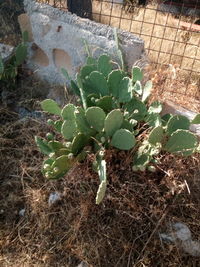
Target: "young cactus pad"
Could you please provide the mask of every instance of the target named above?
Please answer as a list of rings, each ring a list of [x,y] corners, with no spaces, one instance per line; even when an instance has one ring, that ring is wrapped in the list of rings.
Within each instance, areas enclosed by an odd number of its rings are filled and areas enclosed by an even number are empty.
[[[109,74],[108,79],[108,84],[110,93],[116,98],[120,97],[119,96],[119,93],[120,89],[119,85],[121,81],[124,77],[124,73],[120,70],[114,70]]]
[[[104,126],[104,123],[106,116],[105,112],[100,108],[98,107],[91,107],[86,110],[86,118],[88,122],[95,130],[99,132],[103,130]]]
[[[132,96],[131,93],[132,87],[132,83],[130,78],[126,77],[124,77],[121,81],[119,85],[120,89],[119,94],[119,102],[122,103],[126,103],[130,101]]]
[[[162,126],[158,126],[156,127],[150,132],[148,140],[152,145],[156,145],[157,143],[161,143],[161,142],[163,138],[164,132]]]
[[[105,131],[108,136],[112,136],[116,131],[116,130],[120,129],[121,126],[123,122],[123,116],[120,110],[118,109],[116,109],[112,111],[106,116],[105,120],[105,124],[104,127]]]
[[[42,138],[36,136],[35,139],[35,141],[40,150],[43,154],[48,155],[54,151],[49,147],[49,146],[45,140],[41,139]]]
[[[99,72],[101,72],[106,78],[108,75],[112,70],[112,66],[110,62],[110,57],[106,55],[101,55],[98,60],[98,68]]]
[[[90,74],[89,79],[90,83],[92,87],[94,90],[94,92],[100,94],[102,96],[109,95],[108,85],[106,80],[103,75],[103,74],[97,71],[94,71]]]
[[[55,101],[51,99],[47,99],[43,101],[42,100],[41,105],[42,109],[45,111],[55,115],[61,115],[61,109]]]
[[[125,129],[120,129],[116,131],[112,138],[111,145],[119,149],[124,150],[129,150],[133,148],[135,146],[136,142],[135,136],[129,131]]]
[[[143,79],[143,74],[140,68],[136,66],[135,65],[132,69],[132,78],[133,82],[140,81]]]
[[[65,106],[64,107],[61,112],[61,117],[62,115],[63,120],[68,120],[72,121],[70,120],[75,120],[75,106],[72,104],[68,104]]]
[[[65,120],[67,121],[64,121],[62,125],[61,132],[65,139],[71,141],[75,135],[77,131],[77,127],[75,121],[74,119],[74,121],[70,120]]]

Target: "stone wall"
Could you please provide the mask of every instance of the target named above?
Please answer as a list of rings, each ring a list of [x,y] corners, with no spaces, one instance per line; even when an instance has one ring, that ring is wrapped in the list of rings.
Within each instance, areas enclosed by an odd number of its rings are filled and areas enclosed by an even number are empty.
[[[83,19],[73,14],[52,7],[48,5],[38,3],[33,0],[24,0],[24,6],[26,13],[19,16],[19,21],[22,31],[27,30],[29,33],[29,49],[28,66],[43,79],[53,84],[63,84],[64,80],[60,70],[62,67],[66,68],[71,76],[74,77],[79,68],[85,63],[86,57],[86,53],[84,45],[84,41],[87,41],[90,48],[94,51],[94,55],[97,56],[102,53],[107,53],[117,61],[119,61],[116,51],[116,44],[114,40],[113,29],[111,27],[94,22],[88,19]],[[134,63],[141,59],[146,59],[144,51],[144,41],[130,33],[120,30],[119,35],[126,64],[127,64],[130,69]]]

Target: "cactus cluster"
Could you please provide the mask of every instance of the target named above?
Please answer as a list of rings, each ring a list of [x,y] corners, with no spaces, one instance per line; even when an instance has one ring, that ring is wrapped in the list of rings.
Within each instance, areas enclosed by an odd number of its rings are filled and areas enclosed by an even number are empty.
[[[60,142],[56,141],[53,135],[48,132],[46,140],[36,136],[36,142],[41,151],[48,157],[44,162],[42,171],[45,177],[52,179],[56,179],[64,175],[76,162],[84,160],[88,153],[95,153],[96,157],[95,169],[99,175],[100,183],[96,198],[96,205],[102,201],[105,194],[107,184],[106,169],[106,164],[104,156],[106,150],[112,147],[121,150],[130,150],[133,157],[133,171],[156,171],[156,166],[157,162],[156,157],[162,150],[172,153],[188,156],[195,152],[199,151],[199,145],[197,137],[189,131],[190,124],[200,123],[200,115],[198,115],[190,122],[186,117],[178,115],[169,115],[161,116],[162,106],[157,100],[148,106],[147,101],[151,91],[152,84],[149,80],[143,87],[141,82],[143,75],[141,69],[133,66],[131,78],[123,69],[116,69],[116,66],[107,55],[102,55],[97,59],[88,56],[86,65],[82,67],[80,71],[77,75],[75,81],[71,80],[71,88],[81,101],[81,106],[76,106],[72,104],[68,104],[62,108],[58,106],[56,102],[50,99],[44,100],[41,104],[44,111],[56,116],[57,121],[49,120],[48,123],[63,136],[64,141]],[[66,69],[61,72],[69,79]]]

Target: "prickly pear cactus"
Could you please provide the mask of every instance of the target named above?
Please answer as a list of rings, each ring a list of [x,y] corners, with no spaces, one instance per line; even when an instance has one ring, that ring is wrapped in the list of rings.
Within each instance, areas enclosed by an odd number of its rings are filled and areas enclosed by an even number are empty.
[[[102,55],[97,59],[92,57],[89,52],[86,65],[81,68],[79,73],[77,73],[75,81],[71,80],[67,70],[62,69],[62,73],[70,82],[72,91],[79,97],[79,106],[69,103],[62,108],[54,101],[50,99],[43,100],[41,104],[44,111],[54,115],[55,120],[49,118],[48,123],[50,128],[62,135],[64,141],[56,141],[56,133],[47,133],[46,139],[38,137],[34,138],[41,152],[47,157],[44,161],[42,168],[42,172],[47,179],[56,179],[66,174],[76,162],[83,162],[88,154],[92,153],[95,160],[94,169],[99,175],[100,183],[96,197],[96,204],[100,205],[105,195],[107,186],[106,165],[105,156],[108,149],[113,150],[113,148],[129,151],[133,159],[132,164],[132,171],[147,171],[156,172],[159,161],[158,155],[161,151],[165,151],[179,155],[188,156],[195,152],[200,153],[200,146],[197,137],[189,131],[190,124],[200,124],[200,113],[190,121],[185,116],[167,114],[161,117],[162,105],[160,102],[156,101],[148,105],[147,101],[150,95],[152,87],[152,82],[148,81],[143,87],[141,82],[143,77],[141,69],[135,66],[132,69],[131,77],[126,73],[122,55],[117,44],[117,49],[121,62],[122,68],[115,69],[118,64],[114,64],[107,55]]]

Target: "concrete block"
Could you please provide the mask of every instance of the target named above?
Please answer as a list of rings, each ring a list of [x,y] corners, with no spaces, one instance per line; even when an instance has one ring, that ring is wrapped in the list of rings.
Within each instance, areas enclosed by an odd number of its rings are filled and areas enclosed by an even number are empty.
[[[18,16],[18,22],[20,26],[21,32],[24,33],[22,32],[27,31],[28,33],[28,39],[30,43],[31,41],[32,43],[33,39],[32,29],[29,17],[27,14],[22,14]]]
[[[83,19],[69,12],[63,11],[44,4],[38,3],[33,0],[24,0],[24,5],[27,16],[29,17],[32,30],[32,34],[34,42],[30,43],[28,51],[29,55],[28,66],[43,79],[53,84],[63,84],[65,80],[60,71],[63,66],[69,71],[70,75],[74,78],[77,71],[86,62],[86,53],[84,45],[84,40],[87,42],[92,51],[95,51],[93,55],[97,56],[103,53],[108,53],[115,61],[120,62],[116,52],[116,44],[114,39],[113,28],[92,21],[88,19]],[[144,50],[144,41],[130,33],[125,31],[119,30],[119,37],[126,64],[130,70],[135,61],[146,58]]]

